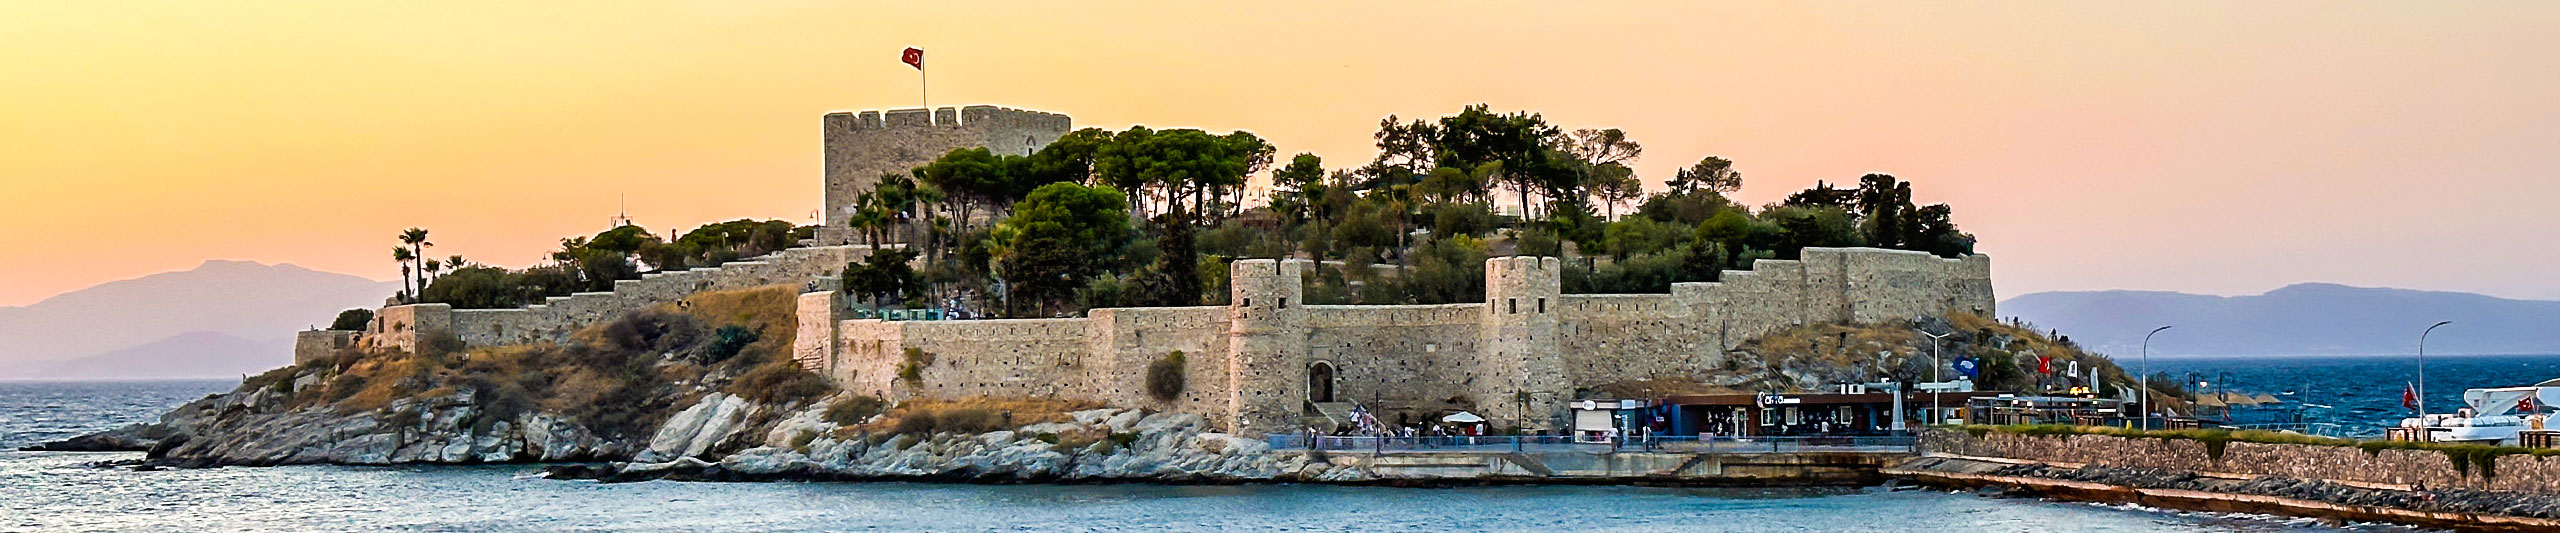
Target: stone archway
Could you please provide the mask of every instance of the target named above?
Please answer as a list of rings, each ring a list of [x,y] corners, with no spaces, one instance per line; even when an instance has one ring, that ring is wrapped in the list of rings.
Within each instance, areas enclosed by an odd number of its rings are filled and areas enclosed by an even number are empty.
[[[1327,403],[1334,402],[1335,392],[1336,370],[1329,362],[1319,361],[1311,364],[1307,369],[1308,381],[1309,401],[1317,403]]]

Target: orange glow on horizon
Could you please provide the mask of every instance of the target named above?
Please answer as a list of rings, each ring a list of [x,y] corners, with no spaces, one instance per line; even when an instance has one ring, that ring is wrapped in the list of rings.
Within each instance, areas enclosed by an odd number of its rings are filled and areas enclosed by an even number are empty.
[[[0,6],[0,307],[219,258],[281,262],[387,280],[399,275],[386,250],[403,227],[431,228],[437,257],[454,254],[512,267],[534,263],[562,237],[600,231],[626,195],[633,218],[659,233],[745,216],[806,222],[820,200],[818,117],[828,110],[915,107],[916,73],[896,60],[907,45],[927,49],[936,107],[984,103],[1066,112],[1081,126],[1251,129],[1289,153],[1316,152],[1336,169],[1366,162],[1380,117],[1439,117],[1472,102],[1541,112],[1562,127],[1621,127],[1647,148],[1638,173],[1654,184],[1706,154],[1733,158],[1746,176],[1741,200],[1762,204],[1814,183],[1885,171],[1914,182],[1922,203],[1953,203],[1959,224],[1982,238],[2005,297],[2041,290],[2129,288],[2244,294],[2304,280],[2560,299],[2560,247],[2544,241],[2560,218],[2543,200],[2560,196],[2560,56],[2560,4],[2102,3],[1783,5],[1692,3],[1594,6],[1505,2],[1075,5],[671,1],[610,3],[24,2]]]

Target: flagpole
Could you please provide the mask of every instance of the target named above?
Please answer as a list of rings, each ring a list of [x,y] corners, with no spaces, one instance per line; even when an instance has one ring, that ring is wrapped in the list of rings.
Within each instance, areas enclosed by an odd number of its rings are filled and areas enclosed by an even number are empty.
[[[936,122],[933,110],[929,102],[929,83],[925,68],[920,61],[917,67],[919,72],[920,88],[920,99],[922,100],[924,109],[927,114],[929,123],[934,123]]]

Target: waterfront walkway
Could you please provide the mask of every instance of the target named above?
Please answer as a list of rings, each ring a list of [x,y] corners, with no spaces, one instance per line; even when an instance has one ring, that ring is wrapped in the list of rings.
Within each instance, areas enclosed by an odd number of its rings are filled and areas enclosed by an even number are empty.
[[[1578,442],[1567,436],[1478,436],[1394,437],[1275,435],[1268,438],[1274,449],[1313,449],[1329,451],[1389,453],[1512,452],[1610,454],[1630,452],[1700,454],[1826,452],[1910,454],[1917,438],[1910,436],[1660,437],[1642,438],[1605,442]]]

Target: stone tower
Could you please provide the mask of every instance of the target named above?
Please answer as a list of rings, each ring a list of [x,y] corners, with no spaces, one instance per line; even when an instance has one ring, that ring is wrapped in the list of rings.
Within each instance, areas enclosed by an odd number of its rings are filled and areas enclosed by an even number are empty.
[[[985,147],[997,155],[1028,155],[1072,130],[1072,120],[1066,115],[993,106],[979,105],[959,108],[919,109],[827,113],[822,119],[825,183],[822,227],[817,238],[825,245],[850,244],[858,237],[846,222],[860,194],[870,191],[883,173],[904,174],[957,148]]]
[[[1512,413],[1522,408],[1518,396],[1527,396],[1526,413],[1561,413],[1560,405],[1573,397],[1559,350],[1558,314],[1561,310],[1560,287],[1562,264],[1557,257],[1516,256],[1491,258],[1486,261],[1486,302],[1480,336],[1483,343],[1475,364],[1478,383],[1472,389],[1476,406]],[[1557,428],[1554,420],[1527,420],[1529,427]]]
[[[1308,261],[1297,259],[1247,259],[1232,263],[1227,362],[1229,419],[1244,427],[1222,428],[1237,433],[1284,431],[1298,418],[1308,397],[1305,374],[1311,362],[1301,276]]]

